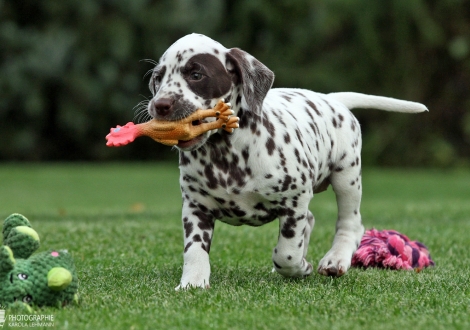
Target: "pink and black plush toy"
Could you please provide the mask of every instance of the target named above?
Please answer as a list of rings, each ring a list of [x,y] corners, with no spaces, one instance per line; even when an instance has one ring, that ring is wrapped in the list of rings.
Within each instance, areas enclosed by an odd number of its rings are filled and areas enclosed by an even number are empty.
[[[435,265],[426,246],[418,241],[412,241],[406,236],[394,230],[385,230],[381,231],[374,229],[370,229],[365,232],[358,249],[353,256],[352,261],[352,266],[365,268],[370,267],[375,267],[391,269],[402,269],[409,270],[416,269],[420,270],[423,268]]]

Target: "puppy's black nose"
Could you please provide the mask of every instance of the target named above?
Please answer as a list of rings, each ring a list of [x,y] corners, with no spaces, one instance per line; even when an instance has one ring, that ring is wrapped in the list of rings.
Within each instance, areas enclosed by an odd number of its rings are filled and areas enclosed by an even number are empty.
[[[152,103],[152,109],[153,115],[156,114],[159,116],[164,117],[171,113],[173,104],[175,102],[171,99],[167,98],[160,98],[162,99],[154,100]]]

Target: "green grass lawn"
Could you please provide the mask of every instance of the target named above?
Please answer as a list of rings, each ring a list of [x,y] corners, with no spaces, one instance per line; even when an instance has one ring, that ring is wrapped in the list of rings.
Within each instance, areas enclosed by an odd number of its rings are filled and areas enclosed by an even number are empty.
[[[88,164],[62,165],[0,165],[0,219],[18,211],[27,216],[41,237],[41,250],[51,248],[67,248],[74,257],[80,280],[80,304],[61,309],[47,308],[33,310],[38,314],[54,315],[54,329],[394,329],[470,329],[470,252],[470,172],[435,170],[381,170],[367,168],[363,170],[364,191],[361,211],[365,228],[394,229],[426,244],[430,250],[437,267],[419,272],[351,269],[344,277],[333,279],[315,274],[305,279],[285,279],[271,272],[271,254],[278,235],[277,221],[263,227],[233,227],[217,222],[211,252],[211,289],[174,292],[182,272],[182,235],[177,163],[163,164],[97,165]],[[336,210],[335,198],[330,188],[327,192],[317,195],[310,205],[317,222],[312,235],[308,258],[315,266],[330,247],[335,228]]]

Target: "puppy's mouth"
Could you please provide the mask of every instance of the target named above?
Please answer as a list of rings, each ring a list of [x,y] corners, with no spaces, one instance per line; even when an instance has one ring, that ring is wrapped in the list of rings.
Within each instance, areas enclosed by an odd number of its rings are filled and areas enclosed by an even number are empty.
[[[200,135],[190,140],[185,141],[181,140],[178,141],[177,147],[178,147],[183,150],[186,151],[192,150],[197,148],[202,140],[204,139],[204,135]]]

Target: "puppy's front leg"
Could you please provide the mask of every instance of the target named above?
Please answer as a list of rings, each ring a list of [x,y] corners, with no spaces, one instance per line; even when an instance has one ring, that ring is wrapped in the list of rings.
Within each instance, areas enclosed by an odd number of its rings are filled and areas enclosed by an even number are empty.
[[[183,205],[183,217],[184,239],[184,259],[183,272],[180,284],[176,288],[176,290],[194,287],[209,288],[210,267],[209,258],[209,254],[214,226],[214,217],[197,209],[195,205],[184,198]]]

